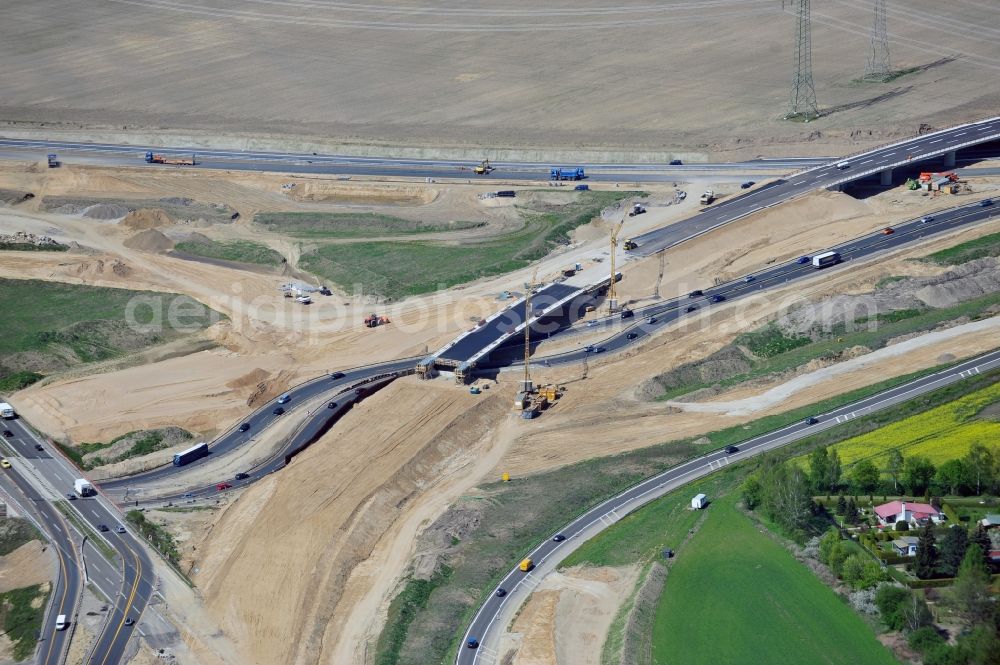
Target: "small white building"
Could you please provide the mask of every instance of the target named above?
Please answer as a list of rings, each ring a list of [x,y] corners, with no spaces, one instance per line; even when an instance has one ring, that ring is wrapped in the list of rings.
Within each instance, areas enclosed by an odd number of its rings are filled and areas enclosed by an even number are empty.
[[[703,509],[707,504],[707,497],[704,493],[700,493],[691,500],[691,505],[692,509]]]

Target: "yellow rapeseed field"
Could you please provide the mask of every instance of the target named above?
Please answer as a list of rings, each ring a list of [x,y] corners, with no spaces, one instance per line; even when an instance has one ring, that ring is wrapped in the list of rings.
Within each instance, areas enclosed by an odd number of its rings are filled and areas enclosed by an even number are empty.
[[[905,457],[918,456],[928,457],[935,465],[964,456],[973,444],[978,443],[990,446],[1000,442],[1000,422],[975,417],[983,408],[1000,400],[1000,382],[991,386],[925,412],[831,446],[836,450],[844,466],[868,457],[880,467],[884,464],[888,450],[898,447]]]

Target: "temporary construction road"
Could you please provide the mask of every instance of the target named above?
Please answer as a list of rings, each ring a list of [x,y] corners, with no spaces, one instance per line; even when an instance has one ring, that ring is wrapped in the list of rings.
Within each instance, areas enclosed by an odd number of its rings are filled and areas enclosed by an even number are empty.
[[[508,592],[502,598],[491,592],[469,625],[455,661],[456,665],[496,665],[501,655],[497,649],[500,633],[545,575],[552,571],[577,547],[637,509],[673,490],[712,473],[735,461],[740,461],[795,442],[848,421],[869,415],[974,375],[1000,368],[1000,349],[964,362],[945,370],[926,376],[825,413],[815,415],[816,423],[799,422],[741,443],[736,453],[729,455],[723,450],[716,450],[662,472],[599,504],[568,524],[558,532],[566,538],[560,542],[548,539],[523,556],[534,561],[534,568],[526,573],[515,567],[496,584]],[[466,647],[474,638],[479,648]]]

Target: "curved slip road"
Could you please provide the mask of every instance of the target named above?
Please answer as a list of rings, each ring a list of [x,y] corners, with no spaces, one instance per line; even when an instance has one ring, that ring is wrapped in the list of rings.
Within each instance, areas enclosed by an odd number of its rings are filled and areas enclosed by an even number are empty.
[[[522,604],[547,573],[551,572],[575,549],[631,512],[677,488],[730,464],[795,442],[816,433],[854,419],[872,414],[913,398],[977,374],[1000,368],[1000,349],[842,407],[815,416],[819,422],[811,425],[804,422],[799,422],[740,443],[738,452],[728,456],[722,449],[714,451],[664,471],[601,503],[569,523],[559,531],[567,539],[561,542],[546,540],[523,556],[536,562],[534,569],[526,574],[516,567],[506,574],[497,586],[508,590],[507,596],[499,597],[494,593],[487,597],[464,634],[463,643],[455,659],[456,665],[493,665],[500,661],[497,646],[500,634]],[[477,650],[465,646],[473,637],[481,644]]]

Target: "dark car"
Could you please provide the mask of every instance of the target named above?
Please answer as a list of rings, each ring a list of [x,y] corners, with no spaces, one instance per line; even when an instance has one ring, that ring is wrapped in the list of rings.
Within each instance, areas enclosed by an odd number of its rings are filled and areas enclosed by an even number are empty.
[[[563,534],[559,533],[561,534],[556,534],[552,539],[553,542],[562,542],[566,540],[566,538]]]
[[[285,413],[285,409],[284,408],[279,406],[274,409],[272,413],[275,415],[281,415]]]
[[[333,380],[344,378],[345,374],[342,372],[337,371],[339,372],[335,372],[331,373],[330,378]]]
[[[750,283],[754,281],[756,279],[754,275],[747,275],[743,278],[745,283]]]
[[[685,311],[689,313],[692,312],[696,311],[698,309],[697,305],[690,305],[686,307]]]
[[[675,166],[678,165],[682,165],[682,160],[678,159],[674,159],[669,162],[669,165]]]
[[[602,353],[606,351],[606,348],[602,346],[599,346],[594,349],[594,353]]]
[[[694,298],[699,297],[704,295],[703,291],[701,290],[694,290],[688,294],[688,298]]]
[[[621,311],[621,319],[628,319],[634,317],[634,313],[632,310],[626,309]]]
[[[806,264],[811,262],[811,257],[807,256],[801,256],[796,259],[796,263],[799,264]]]
[[[499,597],[503,597],[507,595],[507,590],[502,587],[501,587],[496,590],[495,596]]]
[[[638,337],[637,333],[631,332],[626,334],[626,338],[629,340],[633,340],[637,338]]]
[[[747,181],[741,184],[741,189],[748,189],[754,185],[756,181]]]
[[[8,437],[13,437],[14,435],[12,431],[8,429],[4,429],[6,430],[3,430],[3,436]]]
[[[124,622],[125,627],[126,626],[130,626],[134,625],[135,622],[133,618],[129,617],[127,617]]]
[[[235,479],[238,480],[243,480],[249,478],[249,474],[244,472],[240,472],[235,475]]]
[[[332,401],[328,403],[327,408],[330,409],[334,409],[338,406],[337,402],[333,401]]]
[[[471,649],[475,649],[479,647],[479,643],[477,639],[475,638],[470,638],[467,642],[466,644],[467,648]]]
[[[732,445],[727,445],[724,450],[726,454],[733,454],[739,451],[739,447]]]
[[[42,445],[37,443],[34,446],[35,450],[38,451],[44,451],[44,449]]]
[[[992,199],[985,199],[980,202],[980,206],[982,207],[986,207],[992,205],[993,203]]]
[[[66,496],[68,500],[76,500],[78,496],[74,493],[67,493]]]
[[[582,350],[586,353],[591,353],[595,351],[595,349],[594,345],[588,345]]]
[[[714,303],[718,303],[723,301],[727,298],[721,294],[715,294],[710,298],[710,302]]]
[[[815,417],[810,416],[804,421],[806,425],[814,425],[816,424],[820,421]]]
[[[97,528],[101,532],[107,532],[109,531],[109,527],[107,525],[103,524],[99,524]]]
[[[194,497],[194,493],[190,492],[189,492],[182,494],[182,498],[192,498]]]
[[[239,431],[241,432],[245,432],[249,430],[250,428],[250,424],[246,422],[242,423],[239,427]]]

